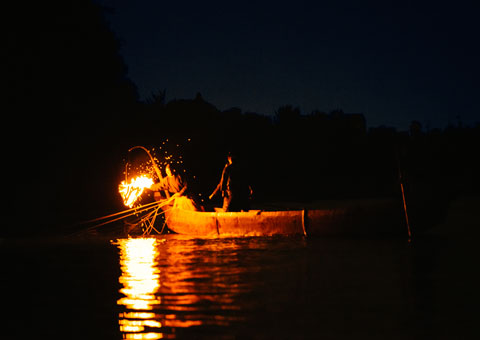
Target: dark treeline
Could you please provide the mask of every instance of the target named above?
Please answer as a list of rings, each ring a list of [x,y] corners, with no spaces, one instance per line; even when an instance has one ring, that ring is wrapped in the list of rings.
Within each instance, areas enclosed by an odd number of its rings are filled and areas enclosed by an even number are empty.
[[[4,233],[28,232],[66,223],[79,219],[82,214],[87,218],[96,214],[103,214],[113,203],[105,200],[105,191],[115,186],[117,179],[113,168],[121,165],[122,152],[129,144],[122,145],[121,129],[135,110],[137,103],[136,87],[126,78],[127,69],[119,53],[119,43],[105,22],[103,10],[90,1],[72,0],[29,3],[27,7],[24,3],[9,4],[7,16],[6,65],[7,100],[4,104],[3,117],[6,178],[12,194],[9,198],[12,208],[7,210],[12,220],[10,225],[5,224]]]
[[[188,167],[199,177],[199,191],[206,193],[214,186],[223,166],[227,152],[232,150],[238,154],[250,176],[259,200],[309,201],[324,199],[383,197],[400,195],[399,176],[402,171],[408,193],[418,199],[448,198],[460,194],[479,193],[478,168],[474,154],[480,141],[480,127],[450,126],[442,130],[424,131],[419,122],[413,121],[409,131],[402,132],[390,127],[380,127],[367,129],[365,117],[360,114],[347,114],[339,110],[328,113],[316,111],[309,114],[302,114],[299,109],[288,105],[280,107],[272,117],[254,113],[243,113],[238,108],[220,111],[203,99],[199,93],[193,100],[174,100],[166,103],[164,92],[153,96],[143,107],[143,126],[149,126],[148,131],[138,128],[152,138],[151,144],[155,144],[155,138],[193,139]]]
[[[475,162],[480,135],[478,123],[475,127],[450,126],[442,130],[423,131],[419,123],[413,122],[409,132],[401,132],[385,127],[367,129],[364,115],[344,113],[340,110],[302,114],[299,109],[288,105],[279,107],[274,116],[243,112],[238,108],[221,111],[198,95],[194,99],[167,100],[165,91],[154,94],[147,102],[139,102],[135,86],[127,79],[127,69],[119,53],[119,44],[104,18],[104,10],[88,1],[75,0],[71,1],[54,1],[12,11],[7,33],[7,78],[8,91],[4,119],[4,146],[8,151],[4,157],[12,209],[8,209],[12,222],[3,228],[2,234],[50,230],[122,209],[117,187],[123,175],[123,161],[130,146],[137,145],[156,147],[167,139],[184,144],[182,151],[188,173],[192,176],[192,188],[205,197],[212,191],[220,176],[227,152],[233,150],[238,154],[251,178],[257,202],[276,201],[308,201],[322,199],[399,196],[399,168],[404,172],[410,195],[423,198],[479,193],[478,166]]]

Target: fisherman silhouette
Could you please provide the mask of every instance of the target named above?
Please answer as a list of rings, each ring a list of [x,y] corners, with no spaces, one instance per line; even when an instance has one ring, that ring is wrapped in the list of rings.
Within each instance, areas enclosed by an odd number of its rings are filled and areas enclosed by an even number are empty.
[[[251,187],[248,183],[247,176],[237,160],[235,154],[230,152],[227,157],[227,163],[223,169],[220,181],[213,192],[209,197],[211,199],[219,192],[221,192],[223,199],[223,204],[222,211],[248,211],[250,207],[250,198],[253,192]]]

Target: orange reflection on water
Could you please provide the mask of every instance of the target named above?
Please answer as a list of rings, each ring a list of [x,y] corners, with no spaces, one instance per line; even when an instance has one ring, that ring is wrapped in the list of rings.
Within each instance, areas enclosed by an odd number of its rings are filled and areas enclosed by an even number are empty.
[[[143,333],[139,334],[132,333],[128,334],[124,334],[123,340],[124,339],[134,339],[145,340],[149,339],[151,340],[162,339],[163,337],[163,335],[158,333]]]
[[[175,235],[170,235],[165,238],[138,238],[120,239],[115,243],[120,251],[120,264],[122,273],[119,280],[122,285],[120,291],[123,295],[116,303],[124,308],[119,315],[119,326],[124,339],[147,339],[176,338],[178,329],[203,326],[216,327],[225,327],[244,320],[244,316],[238,315],[239,308],[236,300],[238,295],[248,290],[248,283],[241,283],[242,267],[237,267],[237,249],[244,245],[228,240],[208,240],[199,242],[194,239],[190,239]]]
[[[120,239],[116,243],[120,250],[120,262],[122,273],[118,281],[124,286],[120,291],[124,296],[117,301],[117,305],[122,305],[126,307],[128,311],[119,315],[119,325],[124,339],[159,339],[163,338],[163,334],[157,331],[162,325],[155,313],[149,312],[145,312],[152,310],[161,303],[161,299],[154,294],[160,289],[160,270],[156,264],[157,250],[156,245],[158,241],[154,238],[132,238],[130,239]]]

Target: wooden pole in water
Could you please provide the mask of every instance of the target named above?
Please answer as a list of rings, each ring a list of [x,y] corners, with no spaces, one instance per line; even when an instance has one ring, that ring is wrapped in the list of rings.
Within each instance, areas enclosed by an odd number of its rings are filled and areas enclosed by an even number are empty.
[[[308,210],[304,209],[302,211],[302,227],[304,236],[307,237],[307,219],[308,219],[307,215],[307,211]]]
[[[403,181],[401,177],[400,181],[401,191],[402,192],[403,204],[407,229],[409,240],[410,242],[412,237],[412,236],[409,222],[407,209],[405,195]]]
[[[399,175],[400,186],[401,188],[402,198],[404,211],[406,224],[407,225],[408,241],[410,242],[412,238],[411,228],[410,227],[406,202],[404,186],[403,176],[401,168],[400,159],[398,151],[397,152],[397,159]]]

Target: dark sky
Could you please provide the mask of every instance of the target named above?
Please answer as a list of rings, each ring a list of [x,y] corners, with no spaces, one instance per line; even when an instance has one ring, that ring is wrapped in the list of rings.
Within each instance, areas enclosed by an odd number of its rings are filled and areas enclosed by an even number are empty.
[[[364,113],[369,126],[385,125],[405,129],[413,119],[419,120],[425,128],[444,127],[449,123],[458,124],[458,116],[465,125],[480,121],[479,84],[479,59],[480,5],[474,1],[427,2],[423,1],[287,1],[220,1],[96,0],[113,10],[107,17],[122,46],[121,52],[129,68],[129,76],[136,85],[143,100],[155,91],[166,89],[167,100],[193,98],[197,92],[221,110],[237,107],[247,111],[271,115],[282,105],[299,106],[305,115],[316,109],[327,112],[339,108],[348,113]]]

